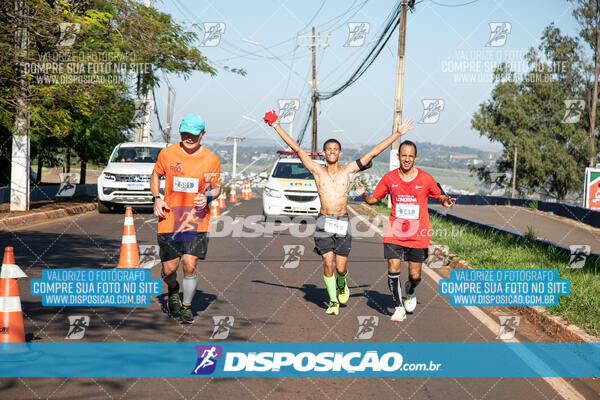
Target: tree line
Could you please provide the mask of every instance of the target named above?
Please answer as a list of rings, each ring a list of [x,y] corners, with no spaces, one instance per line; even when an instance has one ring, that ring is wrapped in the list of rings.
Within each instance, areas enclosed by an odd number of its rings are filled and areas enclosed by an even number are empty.
[[[538,48],[529,48],[523,59],[529,67],[528,73],[519,75],[508,63],[500,63],[494,73],[494,85],[490,99],[481,104],[471,121],[472,127],[482,135],[503,146],[503,151],[493,168],[475,166],[471,168],[482,181],[502,187],[510,187],[515,169],[515,188],[522,196],[537,193],[562,201],[569,193],[581,197],[585,167],[594,167],[599,146],[597,105],[600,40],[598,2],[587,0],[568,0],[575,5],[572,13],[580,27],[579,35],[574,37],[564,34],[553,22],[543,30]]]
[[[38,171],[37,180],[41,179],[41,166],[57,166],[69,161],[72,154],[79,157],[84,181],[86,163],[99,163],[106,160],[115,144],[131,139],[136,117],[142,108],[136,101],[139,95],[159,85],[161,73],[170,73],[187,78],[196,70],[215,76],[217,70],[197,48],[197,32],[177,24],[171,16],[132,0],[8,0],[0,3],[0,185],[6,185],[10,181],[11,140],[17,121],[24,120],[29,131],[31,161],[37,161]]]

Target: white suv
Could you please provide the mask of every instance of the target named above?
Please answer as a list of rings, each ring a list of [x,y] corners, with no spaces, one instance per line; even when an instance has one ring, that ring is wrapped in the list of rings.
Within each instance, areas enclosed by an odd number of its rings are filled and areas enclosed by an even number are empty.
[[[149,181],[160,150],[166,147],[167,143],[141,143],[129,142],[117,145],[112,153],[107,166],[99,177],[97,182],[98,198],[98,209],[101,214],[111,211],[121,211],[124,205],[153,205]],[[164,180],[161,180],[161,193],[164,193]]]
[[[263,213],[265,217],[290,216],[317,216],[320,209],[320,201],[314,179],[312,175],[295,155],[295,153],[279,151],[280,157],[287,154],[289,158],[280,158],[273,167],[265,186],[262,200],[263,204]],[[324,165],[324,161],[319,160],[314,161]]]

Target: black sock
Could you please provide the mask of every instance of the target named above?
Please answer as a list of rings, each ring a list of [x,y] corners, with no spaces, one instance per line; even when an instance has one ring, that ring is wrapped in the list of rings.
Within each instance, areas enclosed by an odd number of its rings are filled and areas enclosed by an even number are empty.
[[[418,285],[420,283],[421,279],[420,277],[417,279],[413,279],[413,278],[409,276],[408,294],[412,295],[414,294],[414,290]]]
[[[395,305],[396,308],[402,305],[401,295],[400,280],[400,272],[395,274],[388,274],[388,286],[392,294]]]
[[[171,292],[178,288],[177,273],[176,271],[171,274],[172,275],[165,276],[164,273],[161,274],[164,282],[166,283],[169,291]]]

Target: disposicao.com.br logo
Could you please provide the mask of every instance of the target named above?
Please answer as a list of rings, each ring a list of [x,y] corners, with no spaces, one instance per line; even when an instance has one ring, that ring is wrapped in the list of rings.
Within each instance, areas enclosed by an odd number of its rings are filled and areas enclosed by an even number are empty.
[[[322,352],[318,353],[308,352],[302,352],[297,354],[289,352],[227,352],[224,364],[224,372],[275,372],[280,371],[305,373],[310,372],[345,372],[349,373],[362,372],[386,372],[439,371],[442,363],[404,363],[403,356],[396,352],[386,352],[381,354],[377,351],[372,350],[364,352]]]

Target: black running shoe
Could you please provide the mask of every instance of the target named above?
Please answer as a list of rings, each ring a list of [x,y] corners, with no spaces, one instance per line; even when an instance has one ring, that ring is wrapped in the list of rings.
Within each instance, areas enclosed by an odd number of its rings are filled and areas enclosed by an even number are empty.
[[[193,317],[191,309],[191,307],[189,306],[182,305],[181,307],[180,314],[180,318],[182,323],[190,324],[193,323]]]
[[[180,314],[181,304],[179,293],[179,289],[180,289],[178,282],[176,286],[172,291],[170,290],[169,289],[168,296],[168,308],[171,315],[175,315],[176,316]]]

